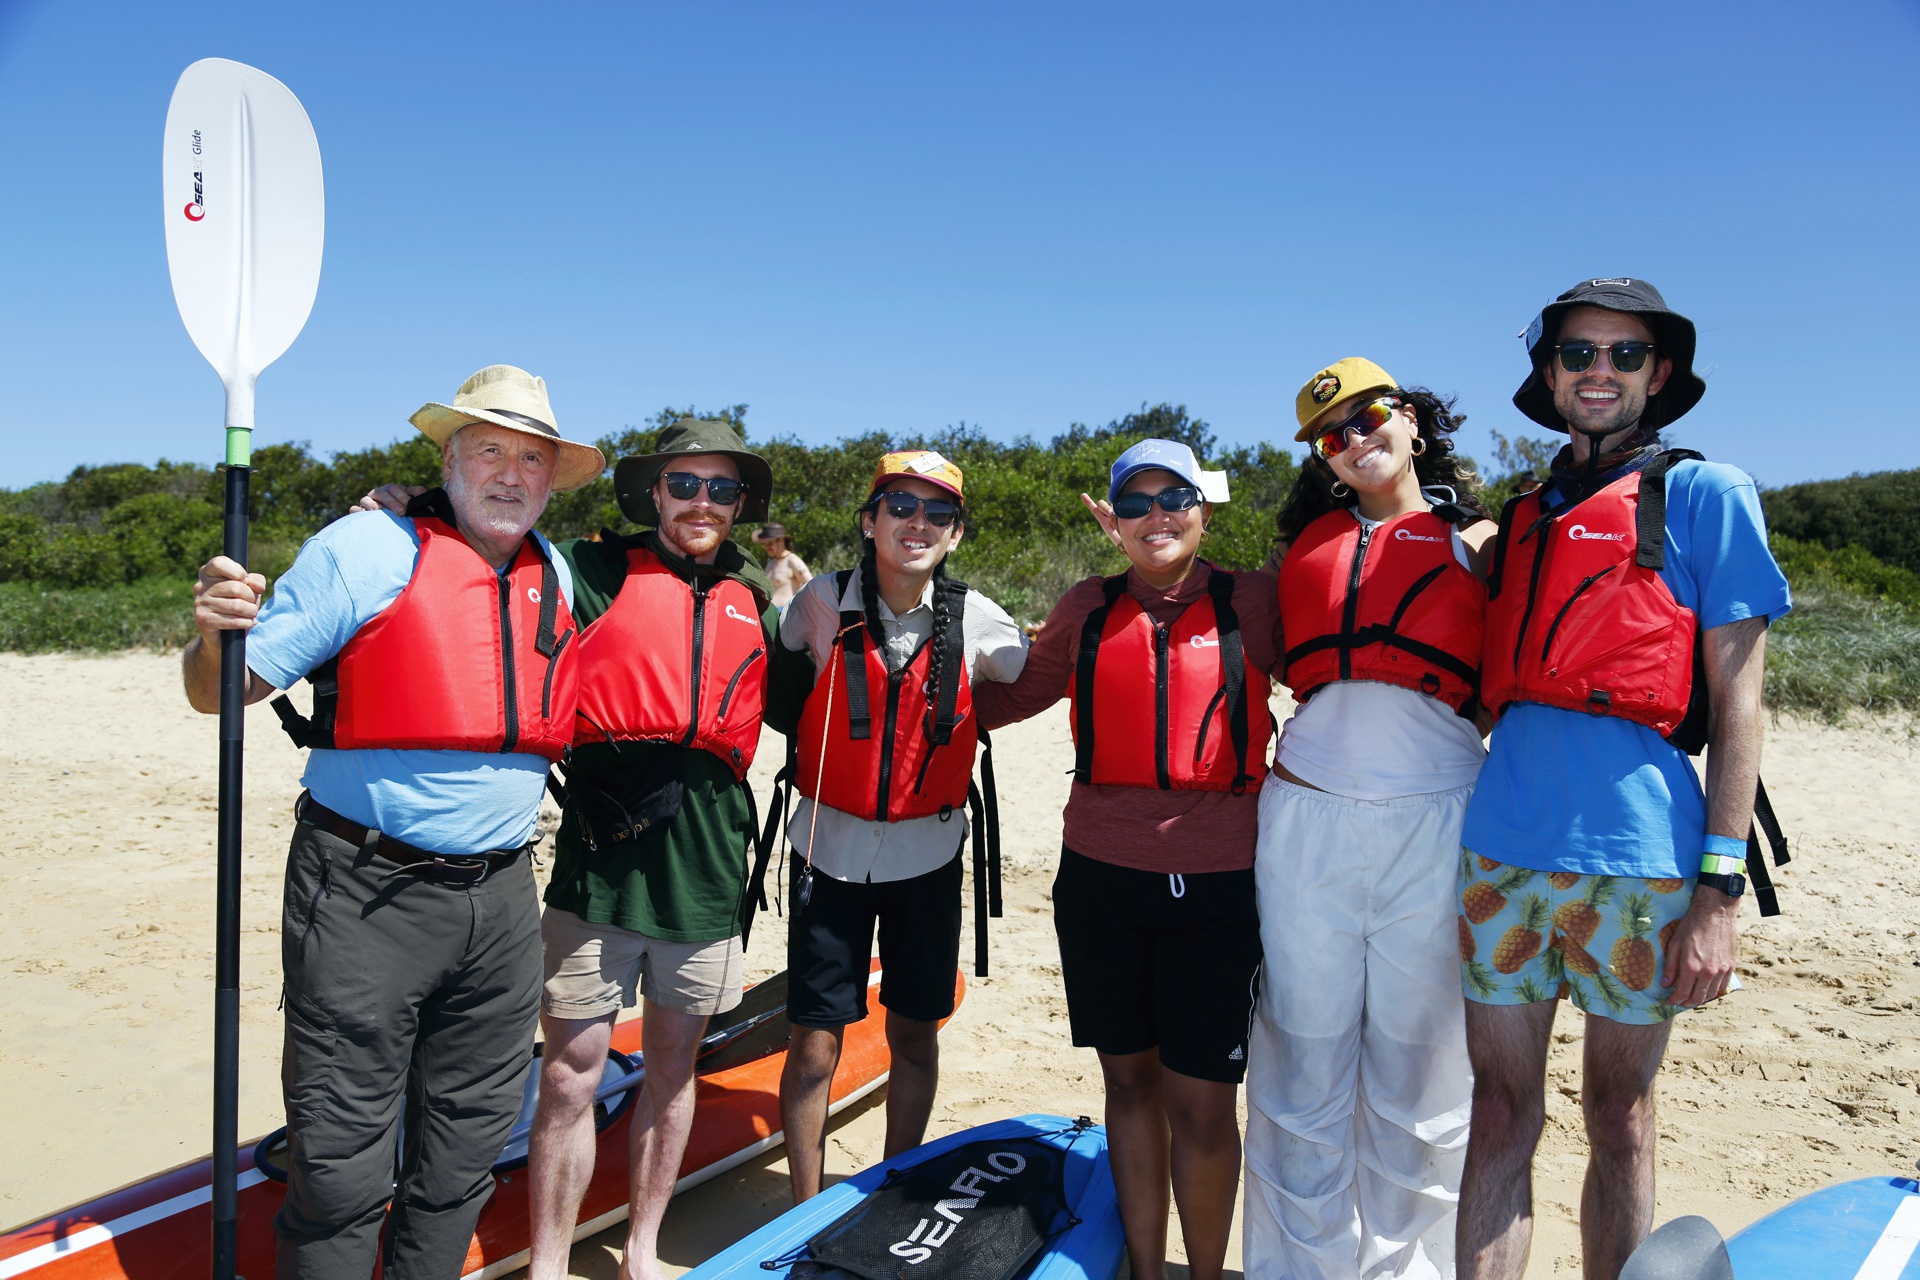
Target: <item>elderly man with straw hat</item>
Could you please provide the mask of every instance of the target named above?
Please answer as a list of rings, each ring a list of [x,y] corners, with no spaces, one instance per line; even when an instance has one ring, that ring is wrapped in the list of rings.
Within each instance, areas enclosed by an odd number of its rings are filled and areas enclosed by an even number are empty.
[[[281,1277],[370,1275],[384,1234],[384,1274],[393,1280],[457,1275],[523,1093],[542,985],[539,912],[529,852],[547,770],[573,739],[577,681],[572,574],[534,527],[552,492],[584,486],[606,468],[598,449],[560,437],[542,379],[501,364],[469,377],[450,404],[426,404],[410,421],[443,448],[443,486],[417,496],[403,514],[337,521],[309,540],[264,606],[265,579],[220,556],[202,567],[195,590],[196,639],[183,655],[187,697],[200,712],[218,711],[220,634],[248,631],[249,703],[309,678],[314,714],[301,717],[282,696],[274,705],[297,744],[311,749],[288,860],[282,935],[286,1019],[282,1076],[288,1123],[289,1193],[275,1220]]]

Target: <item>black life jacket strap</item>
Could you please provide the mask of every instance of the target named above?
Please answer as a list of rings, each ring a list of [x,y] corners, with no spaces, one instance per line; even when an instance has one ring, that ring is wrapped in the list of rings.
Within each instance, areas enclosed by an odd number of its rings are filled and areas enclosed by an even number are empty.
[[[527,536],[527,543],[539,558],[542,564],[540,609],[535,646],[537,651],[551,663],[559,649],[555,629],[560,592],[557,572],[551,558],[536,537],[530,532]]]
[[[992,756],[992,743],[989,735],[984,729],[977,732],[981,748],[980,767],[988,856],[989,914],[992,918],[1000,918],[1003,914],[1001,875],[1001,837],[997,791]]]
[[[270,703],[284,730],[299,749],[333,748],[339,688],[338,681],[338,655],[312,670],[308,677],[313,690],[313,710],[311,716],[301,716],[285,693],[277,694]]]
[[[1756,779],[1755,814],[1756,823],[1750,826],[1747,842],[1747,878],[1762,916],[1780,915],[1777,893],[1760,843],[1760,833],[1764,832],[1774,866],[1786,865],[1791,859],[1785,835],[1772,808],[1763,780]]]
[[[1208,591],[1213,605],[1226,694],[1228,726],[1237,766],[1231,786],[1233,794],[1243,794],[1252,777],[1247,768],[1250,742],[1249,707],[1244,651],[1239,621],[1232,600],[1235,576],[1215,568],[1209,572]]]
[[[568,801],[569,793],[564,776],[559,773],[560,766],[557,764],[550,766],[545,778],[546,789],[560,807],[564,809]]]
[[[1089,785],[1092,780],[1095,722],[1094,708],[1095,674],[1103,631],[1112,609],[1126,589],[1125,573],[1103,579],[1103,603],[1090,612],[1082,627],[1077,655],[1075,681],[1075,702],[1076,756],[1074,774],[1077,781]]]
[[[1673,467],[1682,460],[1703,460],[1703,455],[1694,450],[1670,449],[1658,454],[1640,473],[1636,518],[1636,532],[1635,563],[1643,568],[1659,571],[1664,567],[1664,548],[1666,501],[1666,475]]]
[[[740,916],[743,948],[749,939],[756,912],[768,909],[765,881],[772,856],[777,832],[785,821],[795,769],[795,757],[790,747],[787,762],[776,775],[765,827],[760,824],[756,796],[750,783],[742,778],[738,784],[745,794],[748,803],[752,861],[743,889],[743,901]]]
[[[871,738],[871,716],[865,657],[866,628],[863,610],[844,610],[840,612],[840,643],[845,680],[851,740],[867,740]],[[843,598],[853,570],[840,570],[835,575],[835,602]]]
[[[931,728],[931,743],[936,746],[949,745],[958,720],[958,693],[963,666],[966,660],[964,628],[965,600],[969,588],[965,582],[943,577],[933,584],[938,597],[946,597],[945,626],[938,629],[931,639],[940,660],[940,682],[933,694],[933,714]],[[936,607],[936,617],[943,612]]]
[[[1513,529],[1518,519],[1518,506],[1527,495],[1516,495],[1504,504],[1498,522],[1494,544],[1491,567],[1487,587],[1489,601],[1498,595],[1501,586],[1508,548]]]

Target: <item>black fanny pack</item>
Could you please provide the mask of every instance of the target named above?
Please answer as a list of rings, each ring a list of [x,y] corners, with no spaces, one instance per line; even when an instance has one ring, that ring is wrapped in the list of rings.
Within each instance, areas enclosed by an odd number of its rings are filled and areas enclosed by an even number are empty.
[[[669,824],[682,808],[684,789],[679,750],[645,746],[636,751],[630,743],[624,758],[584,766],[576,759],[568,768],[567,793],[573,802],[581,836],[590,850],[622,843]]]

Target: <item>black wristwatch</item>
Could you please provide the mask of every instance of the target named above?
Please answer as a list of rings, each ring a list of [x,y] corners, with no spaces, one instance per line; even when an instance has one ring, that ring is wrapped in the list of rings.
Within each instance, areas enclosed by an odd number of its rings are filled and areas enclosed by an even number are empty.
[[[1702,874],[1697,877],[1696,884],[1719,890],[1728,896],[1736,899],[1744,895],[1746,888],[1746,877],[1740,874]]]

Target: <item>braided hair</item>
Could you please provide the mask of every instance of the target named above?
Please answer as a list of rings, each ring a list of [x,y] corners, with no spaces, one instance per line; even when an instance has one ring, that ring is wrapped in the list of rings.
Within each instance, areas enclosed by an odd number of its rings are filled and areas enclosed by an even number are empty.
[[[1482,518],[1492,518],[1480,496],[1481,481],[1472,464],[1458,455],[1452,437],[1467,417],[1454,411],[1455,397],[1442,398],[1424,387],[1399,388],[1386,395],[1414,411],[1418,436],[1428,444],[1425,450],[1413,458],[1413,469],[1422,487],[1447,486],[1455,492],[1457,505]],[[1290,545],[1313,520],[1334,510],[1355,506],[1359,498],[1352,492],[1337,498],[1331,488],[1337,480],[1329,464],[1309,449],[1308,457],[1276,519],[1280,539]]]
[[[939,641],[953,624],[954,601],[962,592],[942,588],[949,581],[945,557],[932,570],[934,619],[925,695],[930,716],[944,677],[945,654]],[[884,654],[884,633],[880,620],[877,562],[877,540],[863,529],[860,571],[863,612],[867,629],[876,647]],[[859,511],[877,520],[880,499],[877,493]],[[967,527],[964,504],[956,500],[955,526],[963,530]]]

